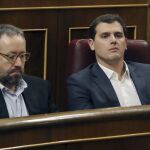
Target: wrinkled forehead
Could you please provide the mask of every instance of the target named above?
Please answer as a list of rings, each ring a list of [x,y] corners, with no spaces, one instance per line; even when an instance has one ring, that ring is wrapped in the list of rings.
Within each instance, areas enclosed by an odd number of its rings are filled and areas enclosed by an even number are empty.
[[[0,44],[9,44],[16,41],[17,42],[25,42],[26,41],[25,38],[20,35],[10,35],[12,36],[5,34],[3,34],[0,38]]]
[[[18,52],[22,51],[25,51],[26,47],[26,42],[24,38],[20,35],[16,35],[8,36],[7,34],[3,34],[5,35],[1,36],[0,41],[0,52],[5,52],[5,53],[9,52],[20,51]]]
[[[119,32],[124,33],[123,28],[119,22],[115,21],[111,23],[108,23],[102,22],[97,25],[95,29],[96,31],[96,33],[106,33],[104,32],[112,33]]]
[[[17,38],[15,39],[20,39],[25,40],[25,39],[22,35],[18,34],[6,34],[8,33],[4,34],[0,36],[0,40],[7,40]]]

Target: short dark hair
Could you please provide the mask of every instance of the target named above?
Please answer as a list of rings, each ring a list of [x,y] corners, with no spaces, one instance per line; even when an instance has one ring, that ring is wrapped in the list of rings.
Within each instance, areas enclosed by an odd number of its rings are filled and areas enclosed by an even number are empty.
[[[96,31],[97,30],[95,30],[97,25],[100,23],[112,23],[116,21],[119,22],[123,29],[123,30],[125,37],[127,36],[127,32],[125,23],[123,19],[117,14],[104,14],[106,15],[102,15],[93,20],[90,25],[89,32],[89,37],[93,39],[95,39]]]
[[[1,24],[0,27],[0,38],[5,34],[9,36],[19,35],[25,39],[24,34],[24,32],[19,28],[9,24]]]

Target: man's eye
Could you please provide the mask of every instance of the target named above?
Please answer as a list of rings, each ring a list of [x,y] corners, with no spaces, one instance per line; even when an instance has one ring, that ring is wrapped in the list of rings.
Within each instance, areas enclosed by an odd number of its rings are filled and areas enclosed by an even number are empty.
[[[8,55],[9,59],[15,59],[16,55],[9,55],[9,57]]]
[[[119,33],[114,36],[117,38],[122,38],[123,36],[123,34],[121,33]]]
[[[106,38],[110,36],[108,34],[104,34],[100,36],[102,37],[100,38]]]
[[[21,57],[19,58],[24,59],[25,57],[25,55],[23,54],[19,56]]]

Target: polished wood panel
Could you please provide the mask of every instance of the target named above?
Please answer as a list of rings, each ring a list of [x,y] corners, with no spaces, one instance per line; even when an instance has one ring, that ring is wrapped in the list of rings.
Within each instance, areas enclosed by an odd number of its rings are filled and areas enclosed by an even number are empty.
[[[42,3],[41,0],[29,0],[31,1],[25,0],[22,1],[18,0],[13,0],[9,1],[9,4],[7,0],[1,0],[0,2],[0,6],[3,8],[21,7],[49,7],[47,6],[51,7],[72,6],[89,6],[94,5],[92,6],[99,5],[120,5],[127,4],[125,5],[132,4],[147,4],[148,2],[148,0],[129,0],[125,1],[119,0],[100,0],[102,1],[96,0],[88,0],[84,1],[72,0],[50,0],[52,1],[48,0],[42,0]]]
[[[46,32],[46,30],[38,29],[30,29],[26,30],[24,29],[25,36],[27,44],[27,51],[31,53],[31,55],[30,59],[26,64],[25,69],[25,73],[32,75],[38,76],[42,78],[44,78],[45,77],[44,72],[44,68],[46,64],[44,64],[46,58],[44,56],[45,52],[46,54],[45,44],[45,40],[48,40],[45,38]]]
[[[150,44],[150,6],[148,7],[147,18],[147,40]],[[149,6],[150,4],[150,0],[149,1]]]
[[[75,149],[84,150],[98,149],[105,150],[114,150],[118,149],[127,150],[133,150],[131,149],[142,150],[140,149],[148,150],[150,147],[149,139],[150,141],[150,117],[149,119],[150,111],[150,106],[138,106],[140,107],[118,108],[102,109],[88,110],[60,113],[56,113],[44,115],[40,115],[28,117],[9,119],[0,119],[0,148],[15,149],[49,149],[53,150],[57,149],[66,150],[77,150]]]

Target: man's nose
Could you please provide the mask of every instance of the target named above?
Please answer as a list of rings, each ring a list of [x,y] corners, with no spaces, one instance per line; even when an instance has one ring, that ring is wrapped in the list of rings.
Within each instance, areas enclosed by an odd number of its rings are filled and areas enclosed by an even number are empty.
[[[15,62],[14,65],[17,66],[22,66],[23,64],[23,63],[20,57],[17,57]]]
[[[111,34],[111,39],[112,41],[116,41],[116,38],[114,34]]]

